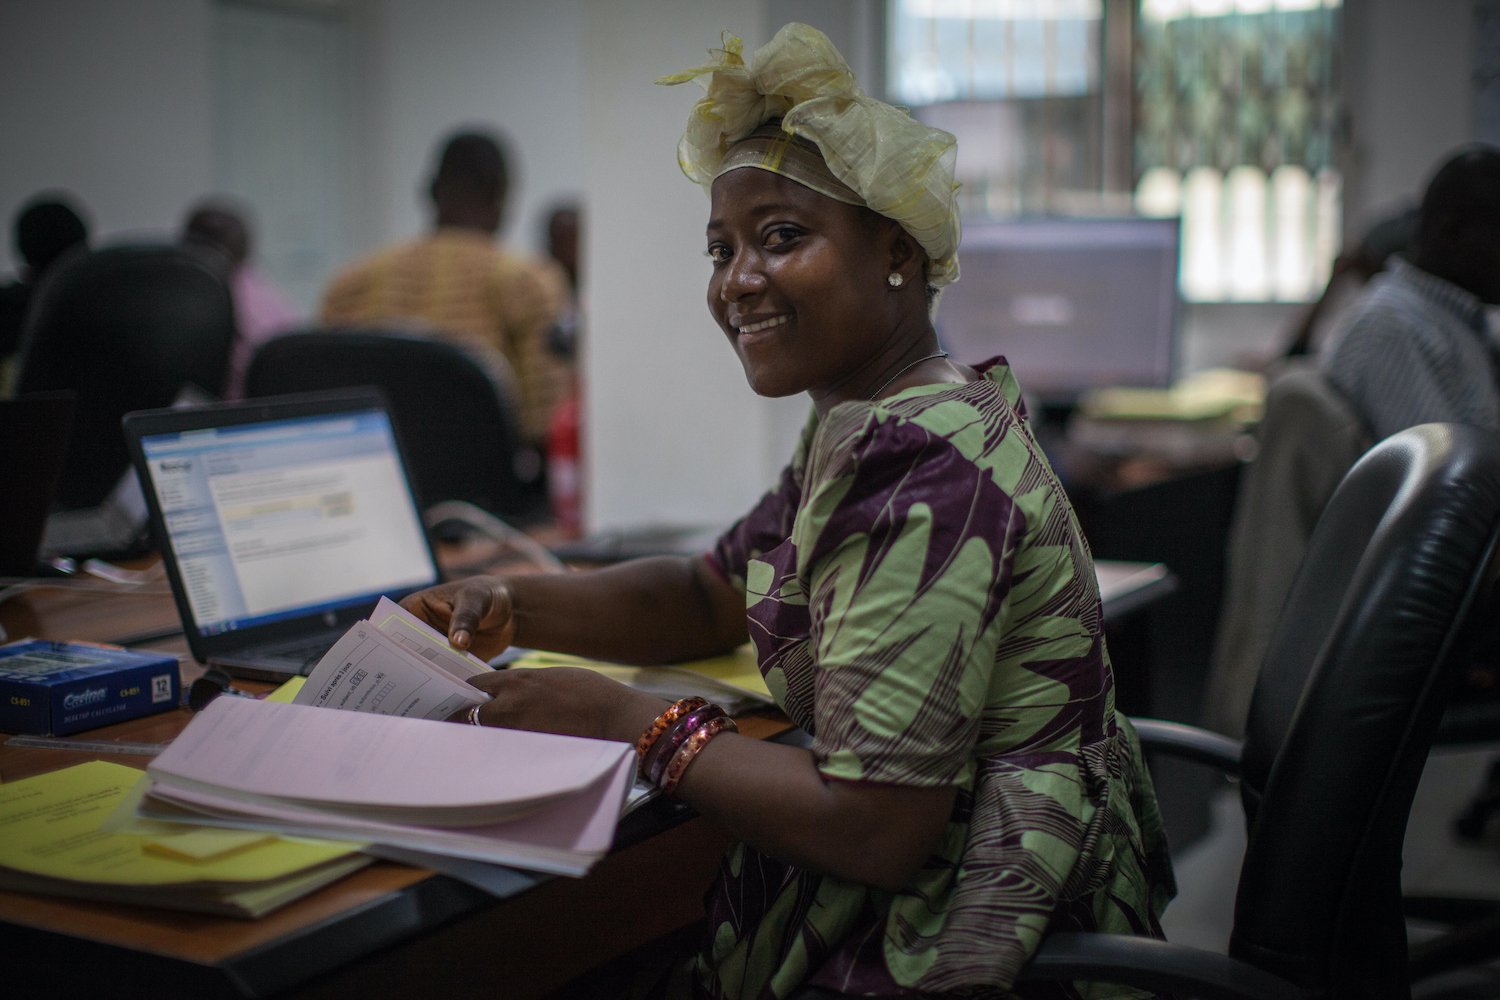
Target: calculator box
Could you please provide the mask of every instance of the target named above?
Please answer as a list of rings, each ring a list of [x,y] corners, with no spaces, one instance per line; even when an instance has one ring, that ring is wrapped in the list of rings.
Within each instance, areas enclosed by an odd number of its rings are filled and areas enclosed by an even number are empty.
[[[181,682],[177,658],[171,654],[137,651],[111,645],[64,641],[24,640],[0,646],[0,731],[18,734],[62,736],[175,708],[181,703]]]

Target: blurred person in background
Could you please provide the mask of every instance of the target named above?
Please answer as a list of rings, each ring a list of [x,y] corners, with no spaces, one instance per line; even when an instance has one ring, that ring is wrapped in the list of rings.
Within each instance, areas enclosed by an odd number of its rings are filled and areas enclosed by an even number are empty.
[[[222,199],[210,199],[198,203],[190,209],[181,231],[184,242],[213,248],[227,256],[231,267],[231,291],[234,305],[236,328],[223,398],[237,399],[242,397],[245,374],[255,350],[266,341],[299,325],[303,321],[300,313],[277,287],[252,264],[252,238],[245,211]]]
[[[549,347],[550,334],[567,301],[566,277],[555,261],[533,259],[506,248],[498,242],[509,186],[509,166],[498,136],[485,132],[461,131],[447,137],[439,147],[437,166],[427,188],[433,211],[433,228],[428,234],[378,251],[339,273],[325,290],[321,321],[328,326],[400,326],[458,340],[479,341],[498,349],[512,367],[520,397],[517,408],[525,441],[543,455],[551,413],[571,388],[571,362]]]
[[[14,252],[21,263],[16,281],[0,287],[0,395],[7,395],[12,377],[11,369],[19,349],[27,311],[36,289],[55,263],[71,251],[88,246],[89,228],[71,196],[61,192],[42,192],[27,200],[17,212],[13,225]]]
[[[1500,349],[1490,328],[1486,308],[1500,303],[1500,147],[1476,143],[1454,152],[1433,175],[1420,205],[1408,258],[1393,257],[1385,271],[1376,277],[1322,355],[1321,366],[1330,384],[1348,399],[1377,442],[1407,427],[1426,422],[1458,422],[1500,429]]]
[[[1345,317],[1347,311],[1371,279],[1385,270],[1390,258],[1408,250],[1417,218],[1417,208],[1409,206],[1379,220],[1367,229],[1354,246],[1339,254],[1334,261],[1329,278],[1319,298],[1303,311],[1282,355],[1288,358],[1316,354],[1327,342],[1330,334]]]

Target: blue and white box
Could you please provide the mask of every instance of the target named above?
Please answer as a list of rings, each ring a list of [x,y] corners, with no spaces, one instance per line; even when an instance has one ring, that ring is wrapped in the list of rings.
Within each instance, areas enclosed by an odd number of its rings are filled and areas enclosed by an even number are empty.
[[[130,650],[112,645],[65,641],[23,640],[0,647],[0,731],[32,735],[66,735],[179,707],[181,700],[181,685],[178,659],[172,654]]]

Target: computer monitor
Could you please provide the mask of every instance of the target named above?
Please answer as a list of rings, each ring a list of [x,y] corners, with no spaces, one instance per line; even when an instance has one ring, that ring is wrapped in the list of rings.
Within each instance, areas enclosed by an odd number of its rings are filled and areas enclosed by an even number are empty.
[[[959,255],[962,278],[942,293],[935,319],[940,341],[956,360],[973,363],[1001,354],[1010,362],[1030,406],[1070,406],[1087,390],[1107,386],[1166,387],[1175,375],[1178,304],[1179,223],[1176,218],[1027,218],[965,225]]]

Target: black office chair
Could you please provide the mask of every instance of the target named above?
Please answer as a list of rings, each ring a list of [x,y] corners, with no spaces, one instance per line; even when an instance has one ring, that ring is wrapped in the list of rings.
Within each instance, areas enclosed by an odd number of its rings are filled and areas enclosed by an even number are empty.
[[[28,313],[18,365],[17,393],[65,390],[75,393],[77,402],[70,441],[54,504],[59,509],[93,507],[103,501],[130,466],[120,422],[126,411],[170,406],[187,391],[212,399],[222,392],[235,325],[226,261],[217,256],[169,244],[111,246],[72,257],[45,278]]]
[[[1233,501],[1225,558],[1223,593],[1212,657],[1204,691],[1202,723],[1208,728],[1235,738],[1242,736],[1255,681],[1273,631],[1319,517],[1342,478],[1373,442],[1359,414],[1310,360],[1284,362],[1269,379],[1263,416],[1256,430],[1257,456],[1242,470]]]
[[[513,374],[501,353],[478,345],[461,345],[437,337],[389,329],[314,329],[281,335],[262,345],[251,360],[246,376],[245,395],[252,397],[372,384],[385,390],[411,469],[415,494],[424,509],[444,501],[462,501],[519,525],[539,518],[546,511],[539,456],[523,444],[513,406]]]
[[[1142,721],[1138,727],[1147,746],[1211,763],[1240,778],[1248,831],[1228,955],[1147,939],[1072,933],[1049,936],[1024,974],[1026,980],[1094,980],[1207,998],[1409,998],[1411,975],[1400,879],[1402,845],[1412,798],[1455,681],[1495,618],[1500,528],[1500,436],[1473,427],[1428,424],[1401,432],[1374,447],[1346,474],[1319,520],[1257,680],[1243,742],[1178,724]]]

